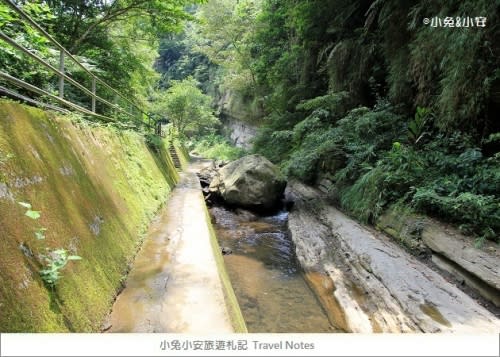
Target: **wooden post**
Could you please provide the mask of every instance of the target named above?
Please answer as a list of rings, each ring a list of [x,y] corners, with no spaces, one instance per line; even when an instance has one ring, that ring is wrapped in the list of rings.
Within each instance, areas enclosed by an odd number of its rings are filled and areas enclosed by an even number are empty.
[[[64,77],[61,75],[59,79],[59,96],[60,98],[64,98]],[[65,60],[64,56],[64,52],[62,49],[60,52],[60,56],[59,71],[63,73],[65,72],[64,65],[64,60]]]
[[[92,94],[93,92],[92,101],[92,112],[95,113],[96,111],[96,81],[95,77],[92,77]]]

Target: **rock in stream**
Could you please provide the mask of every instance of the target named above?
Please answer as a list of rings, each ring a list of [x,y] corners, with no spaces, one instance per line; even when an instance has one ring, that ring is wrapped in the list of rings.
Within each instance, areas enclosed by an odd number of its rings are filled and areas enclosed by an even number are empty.
[[[271,210],[279,204],[286,186],[286,182],[280,173],[278,168],[267,159],[259,155],[249,155],[228,164],[218,170],[210,184],[209,189],[210,194],[218,196],[227,204],[234,206],[247,208],[259,211]]]

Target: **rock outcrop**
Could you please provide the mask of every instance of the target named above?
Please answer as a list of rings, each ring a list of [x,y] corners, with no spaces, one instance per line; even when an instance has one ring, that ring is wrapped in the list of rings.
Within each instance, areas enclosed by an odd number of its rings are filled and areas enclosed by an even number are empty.
[[[436,224],[427,224],[422,233],[422,238],[424,242],[432,251],[432,261],[441,268],[450,272],[460,279],[465,284],[475,289],[484,297],[500,308],[500,255],[497,249],[493,247],[493,243],[488,244],[491,250],[483,249],[476,249],[473,245],[471,241],[461,234],[457,232],[452,236],[446,233]]]
[[[249,124],[248,123],[236,120],[228,119],[226,122],[226,126],[230,133],[230,138],[234,145],[238,147],[244,148],[250,150],[252,146],[252,142],[253,138],[257,135],[257,129]]]
[[[460,283],[473,289],[496,306],[500,308],[500,252],[496,244],[490,241],[485,241],[481,247],[476,247],[473,238],[465,236],[455,228],[441,223],[429,217],[399,210],[392,208],[382,215],[377,224],[378,228],[410,248],[414,252],[420,255],[430,255],[432,260],[438,267],[451,273]]]
[[[265,158],[259,155],[249,155],[230,163],[221,168],[211,182],[209,188],[210,193],[221,197],[227,204],[257,210],[270,210],[278,204],[286,186],[286,182],[280,173],[278,168]]]
[[[296,202],[289,216],[289,227],[299,261],[305,270],[311,286],[320,296],[320,300],[328,311],[333,323],[346,331],[363,333],[372,332],[453,332],[496,333],[500,332],[500,322],[498,318],[436,272],[406,252],[385,235],[359,224],[325,202],[321,192],[298,183],[292,183],[287,190],[287,194]]]

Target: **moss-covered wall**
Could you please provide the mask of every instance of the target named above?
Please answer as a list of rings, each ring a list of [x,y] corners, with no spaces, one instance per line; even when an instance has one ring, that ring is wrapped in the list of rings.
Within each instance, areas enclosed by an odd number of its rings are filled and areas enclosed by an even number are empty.
[[[148,148],[142,135],[133,131],[124,131],[108,126],[99,126],[53,114],[47,114],[40,110],[8,101],[0,101],[0,332],[57,332],[72,331],[85,332],[98,331],[120,286],[128,265],[138,248],[143,233],[157,210],[164,202],[178,179],[178,174],[167,151],[163,149],[157,152]],[[84,259],[68,264],[54,291],[46,287],[38,274],[41,258],[46,249],[63,248]],[[26,209],[19,205],[18,201],[31,202],[33,209],[41,212],[41,219],[33,220],[24,215]],[[47,228],[45,240],[35,240],[34,230],[39,227]]]

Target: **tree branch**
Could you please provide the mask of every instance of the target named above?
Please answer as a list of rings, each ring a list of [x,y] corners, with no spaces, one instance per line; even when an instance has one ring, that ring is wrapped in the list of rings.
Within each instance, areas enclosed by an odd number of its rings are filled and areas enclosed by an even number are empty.
[[[139,0],[123,8],[112,11],[114,6],[119,2],[117,0],[110,5],[103,17],[97,20],[87,28],[87,30],[76,40],[75,40],[73,45],[70,49],[70,53],[74,54],[83,41],[88,37],[91,32],[99,26],[105,23],[114,21],[114,20],[130,11],[135,10],[141,10],[141,6],[147,3],[149,0]]]

